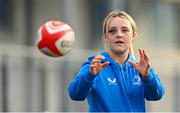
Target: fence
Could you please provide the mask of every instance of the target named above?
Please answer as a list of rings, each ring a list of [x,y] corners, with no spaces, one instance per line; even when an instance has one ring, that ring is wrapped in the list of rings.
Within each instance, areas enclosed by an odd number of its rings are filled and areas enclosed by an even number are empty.
[[[73,76],[77,71],[81,65],[83,61],[85,61],[87,56],[97,53],[97,51],[92,51],[74,50],[66,56],[61,58],[50,58],[46,57],[34,48],[30,47],[18,46],[1,45],[0,58],[0,111],[34,111],[38,112],[51,111],[87,111],[87,102],[78,102],[70,100],[68,96],[67,89],[68,84],[72,80]],[[155,68],[157,68],[163,76],[161,76],[161,80],[165,85],[166,90],[166,94],[161,101],[147,103],[148,111],[178,111],[179,102],[179,98],[178,94],[180,93],[178,87],[178,78],[179,71],[177,66],[175,70],[174,64],[176,64],[175,59],[170,59],[165,62],[159,57],[153,62],[156,62]]]

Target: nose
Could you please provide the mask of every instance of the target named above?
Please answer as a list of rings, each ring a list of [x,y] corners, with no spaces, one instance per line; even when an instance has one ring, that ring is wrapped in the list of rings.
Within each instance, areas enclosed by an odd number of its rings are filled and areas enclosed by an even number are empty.
[[[117,34],[117,38],[121,38],[123,35],[121,31],[122,30],[118,30]]]

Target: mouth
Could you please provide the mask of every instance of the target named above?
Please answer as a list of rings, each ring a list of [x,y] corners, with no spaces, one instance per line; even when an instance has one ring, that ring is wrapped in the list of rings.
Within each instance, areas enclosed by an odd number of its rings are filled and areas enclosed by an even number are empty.
[[[122,41],[116,41],[115,44],[124,44],[124,42]]]

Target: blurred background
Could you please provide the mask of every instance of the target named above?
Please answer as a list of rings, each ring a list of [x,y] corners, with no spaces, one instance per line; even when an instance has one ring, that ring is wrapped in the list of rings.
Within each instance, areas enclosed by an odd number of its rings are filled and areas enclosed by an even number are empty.
[[[144,48],[147,52],[151,60],[151,64],[160,75],[161,80],[165,87],[166,92],[163,98],[159,101],[147,101],[147,111],[156,111],[173,112],[180,111],[180,63],[180,0],[0,0],[0,111],[16,111],[14,112],[23,111],[52,112],[87,111],[87,102],[85,101],[81,102],[73,101],[69,98],[67,91],[68,85],[81,66],[88,56],[95,55],[104,49],[104,45],[102,39],[102,26],[103,20],[108,13],[109,12],[114,9],[119,9],[127,12],[134,18],[138,26],[138,35],[135,40],[134,45],[137,59],[138,57],[138,48]],[[35,40],[36,32],[43,23],[50,20],[59,20],[67,23],[75,30],[76,39],[73,50],[67,55],[61,58],[49,58],[38,51],[35,44]]]

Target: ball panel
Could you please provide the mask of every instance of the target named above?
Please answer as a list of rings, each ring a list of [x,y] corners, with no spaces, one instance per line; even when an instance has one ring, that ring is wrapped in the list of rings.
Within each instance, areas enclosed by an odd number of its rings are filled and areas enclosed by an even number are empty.
[[[64,30],[69,30],[72,28],[66,24],[62,23],[62,22],[58,24],[57,25],[57,21],[56,24],[52,22],[48,22],[47,24],[46,22],[46,27],[49,34],[52,34],[60,32]]]
[[[36,35],[35,42],[37,46],[38,44],[42,39],[42,36],[41,27],[40,27]]]
[[[45,48],[41,48],[40,50],[42,53],[48,55],[46,56],[57,57],[59,56],[57,55],[50,50],[51,49]]]
[[[43,37],[41,41],[39,42],[38,47],[39,49],[47,47],[48,49],[49,47],[49,51],[50,50],[54,53],[60,56],[62,56],[61,52],[56,48],[55,44],[56,42],[59,38],[60,37],[64,35],[66,33],[62,31],[63,32],[59,32],[54,34],[49,34],[47,30],[47,26],[46,28],[45,23],[42,27],[42,31],[41,29],[42,33],[42,37]]]
[[[62,37],[58,40],[57,39],[56,46],[57,47],[60,52],[61,50],[61,52],[63,55],[68,53],[72,48],[75,38],[74,35],[75,37],[74,32],[69,32],[67,33]]]

